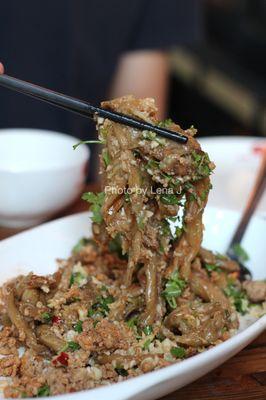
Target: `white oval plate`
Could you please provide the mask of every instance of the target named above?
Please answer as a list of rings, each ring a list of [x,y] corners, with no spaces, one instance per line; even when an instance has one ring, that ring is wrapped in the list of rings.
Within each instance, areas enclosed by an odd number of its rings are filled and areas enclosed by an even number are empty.
[[[262,332],[266,327],[266,315],[227,341],[205,352],[173,365],[123,382],[87,391],[64,395],[68,400],[96,400],[94,399],[123,400],[129,399],[140,400],[156,399],[197,379],[222,363],[237,353]],[[0,242],[0,251],[1,271],[0,284],[14,276],[32,271],[39,274],[46,274],[54,272],[56,268],[55,258],[68,257],[73,246],[83,236],[91,236],[89,213],[81,213],[45,224]],[[236,212],[209,207],[205,213],[204,221],[206,229],[205,233],[204,246],[221,252],[225,250],[239,217]],[[251,222],[242,244],[249,253],[251,259],[249,265],[253,272],[255,278],[265,278],[265,269],[266,249],[264,241],[266,225],[266,221],[258,217],[254,217]]]

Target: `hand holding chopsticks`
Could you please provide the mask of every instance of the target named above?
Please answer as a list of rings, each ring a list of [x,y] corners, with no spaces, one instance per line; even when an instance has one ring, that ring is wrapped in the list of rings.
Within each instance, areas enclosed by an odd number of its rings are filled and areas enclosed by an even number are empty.
[[[127,115],[112,111],[106,110],[102,108],[94,106],[84,101],[59,93],[53,91],[9,76],[4,74],[0,75],[0,85],[7,88],[41,100],[55,106],[60,107],[69,111],[77,113],[83,116],[95,119],[95,116],[101,117],[122,124],[141,130],[153,131],[163,137],[169,139],[182,143],[187,143],[187,137],[175,132],[169,130],[131,117]]]

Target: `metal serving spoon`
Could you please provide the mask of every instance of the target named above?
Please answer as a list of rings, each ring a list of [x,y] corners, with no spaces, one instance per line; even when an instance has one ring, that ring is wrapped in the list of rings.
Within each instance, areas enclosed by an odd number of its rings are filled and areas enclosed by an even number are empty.
[[[239,256],[235,251],[235,246],[240,244],[243,237],[247,228],[251,218],[264,192],[266,185],[266,147],[262,151],[262,159],[261,163],[256,179],[254,186],[248,200],[246,207],[242,216],[235,232],[232,238],[226,253],[229,257],[237,262],[240,266],[240,279],[241,281],[252,278],[252,274],[248,268],[243,264]]]

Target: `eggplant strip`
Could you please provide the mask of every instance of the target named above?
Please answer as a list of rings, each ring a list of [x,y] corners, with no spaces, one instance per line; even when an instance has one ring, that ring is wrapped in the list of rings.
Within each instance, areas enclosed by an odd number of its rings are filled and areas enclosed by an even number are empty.
[[[15,304],[15,300],[13,292],[13,290],[10,290],[10,291],[7,295],[6,301],[7,305],[7,312],[10,319],[19,332],[23,332],[24,333],[26,338],[25,342],[29,348],[33,348],[37,353],[40,353],[44,351],[44,347],[38,344],[37,341],[34,331],[29,327],[27,323],[21,315],[18,310]]]

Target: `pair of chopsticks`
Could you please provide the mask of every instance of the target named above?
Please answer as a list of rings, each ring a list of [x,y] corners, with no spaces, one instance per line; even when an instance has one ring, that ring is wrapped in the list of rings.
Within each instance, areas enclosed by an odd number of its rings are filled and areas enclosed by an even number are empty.
[[[4,74],[0,76],[0,86],[10,89],[46,102],[52,105],[57,106],[69,111],[77,113],[85,117],[93,118],[95,121],[95,116],[101,117],[122,124],[141,130],[153,131],[163,137],[169,139],[182,143],[186,143],[188,138],[170,130],[138,120],[124,114],[112,111],[106,110],[102,108],[94,106],[84,101],[38,86],[28,82],[11,77]]]

